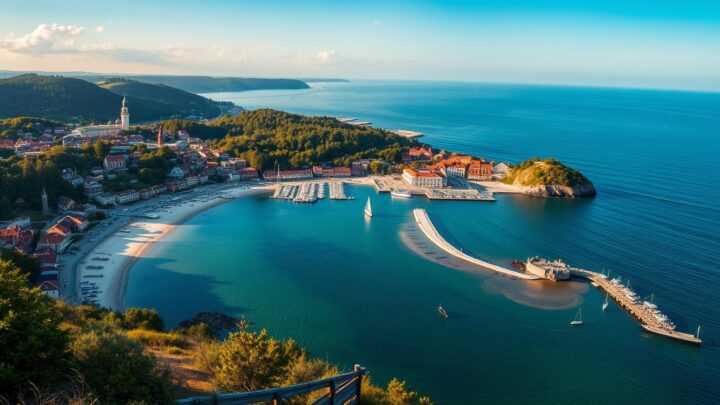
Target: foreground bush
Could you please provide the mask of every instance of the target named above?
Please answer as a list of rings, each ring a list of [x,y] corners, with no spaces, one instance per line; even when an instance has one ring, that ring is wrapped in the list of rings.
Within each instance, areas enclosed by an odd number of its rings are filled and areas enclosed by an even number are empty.
[[[75,339],[70,346],[70,350],[74,358],[74,364],[82,373],[86,382],[92,391],[98,395],[104,402],[122,404],[134,401],[143,402],[151,404],[168,404],[173,403],[169,373],[165,370],[159,368],[153,356],[145,353],[142,344],[129,338],[119,331],[111,327],[98,325],[90,328]]]

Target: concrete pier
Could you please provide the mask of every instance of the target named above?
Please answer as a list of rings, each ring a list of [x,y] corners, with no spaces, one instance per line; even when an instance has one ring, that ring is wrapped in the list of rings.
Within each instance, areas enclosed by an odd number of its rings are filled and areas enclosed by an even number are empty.
[[[430,220],[425,209],[414,209],[413,212],[417,226],[434,244],[447,253],[462,260],[478,265],[489,270],[513,277],[526,280],[538,280],[538,276],[522,273],[487,262],[481,260],[468,255],[459,250],[446,241],[438,232]]]

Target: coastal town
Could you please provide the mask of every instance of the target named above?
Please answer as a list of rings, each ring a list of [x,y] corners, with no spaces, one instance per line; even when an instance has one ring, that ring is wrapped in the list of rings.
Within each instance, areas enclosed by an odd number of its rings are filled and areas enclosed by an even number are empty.
[[[521,192],[517,187],[500,182],[512,167],[508,162],[496,162],[444,150],[435,150],[426,145],[412,145],[401,151],[400,163],[395,164],[376,158],[363,158],[350,161],[349,166],[333,166],[330,162],[292,170],[260,170],[249,165],[248,161],[216,147],[209,141],[194,137],[185,129],[170,134],[159,125],[152,138],[131,131],[129,111],[123,98],[120,117],[114,124],[44,128],[40,137],[28,132],[17,133],[17,141],[0,145],[25,159],[33,159],[50,150],[59,140],[65,148],[81,148],[99,144],[107,144],[107,152],[102,159],[102,166],[92,167],[82,176],[76,167],[62,168],[62,180],[83,193],[82,202],[63,195],[52,202],[43,188],[41,196],[42,212],[47,221],[34,221],[28,216],[19,216],[0,225],[0,247],[31,255],[41,266],[35,282],[46,295],[76,303],[88,303],[119,310],[129,268],[149,244],[160,239],[178,224],[202,210],[249,193],[268,193],[270,198],[298,203],[314,203],[328,196],[332,200],[353,200],[353,196],[345,191],[345,183],[372,186],[379,193],[390,193],[393,197],[408,198],[423,196],[430,200],[495,201],[493,193]],[[446,242],[435,229],[426,213],[415,210],[417,224],[427,237],[448,253],[466,261],[515,279],[534,280],[564,280],[574,276],[593,280],[620,302],[624,302],[602,276],[585,270],[570,268],[559,262],[529,260],[520,272],[471,257]],[[140,187],[138,164],[148,152],[161,154],[167,151],[174,153],[162,181]],[[695,336],[675,332],[673,323],[652,318],[639,318],[648,331],[695,343],[700,342]],[[631,303],[627,308],[634,314],[642,313]],[[110,267],[119,271],[104,271]]]

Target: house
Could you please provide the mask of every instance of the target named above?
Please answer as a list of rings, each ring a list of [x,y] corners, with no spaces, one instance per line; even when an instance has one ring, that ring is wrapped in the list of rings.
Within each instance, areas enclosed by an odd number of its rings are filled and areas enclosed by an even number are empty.
[[[168,177],[171,178],[180,179],[184,177],[185,173],[181,167],[177,166],[176,166],[172,168],[168,174]]]
[[[116,193],[115,198],[115,203],[120,204],[124,204],[129,203],[140,200],[140,195],[138,191],[134,190],[127,190]]]
[[[493,179],[500,179],[504,177],[507,173],[510,168],[509,164],[504,162],[500,162],[493,167],[492,174]]]
[[[483,160],[473,160],[470,164],[468,171],[467,179],[474,180],[486,181],[492,179],[493,165],[492,163],[489,163]]]
[[[125,159],[123,155],[107,155],[103,161],[103,166],[105,170],[110,171],[120,170],[124,170],[126,167]]]
[[[18,225],[11,225],[5,228],[0,228],[0,247],[7,249],[16,249],[24,253],[28,252],[30,250],[32,241],[34,235],[34,231],[28,228],[22,227]]]
[[[61,214],[62,213],[76,209],[77,205],[75,201],[68,197],[64,196],[59,196],[57,204],[58,210]]]
[[[437,188],[445,187],[447,184],[447,178],[439,173],[430,170],[426,168],[411,169],[406,167],[403,171],[402,178],[405,183],[413,186]]]
[[[65,232],[60,229],[53,229],[55,226],[44,233],[39,240],[37,246],[39,248],[47,248],[52,250],[55,252],[60,253],[64,252],[71,242],[71,232]]]
[[[103,192],[103,187],[98,181],[91,177],[86,177],[83,186],[85,194],[90,198],[95,198],[93,197]]]
[[[255,168],[249,167],[245,167],[237,171],[238,175],[240,176],[240,180],[255,180],[259,178],[259,174],[258,172]]]
[[[70,213],[62,219],[70,221],[73,230],[80,233],[84,232],[89,226],[90,222],[86,216],[82,214],[78,213]]]
[[[333,178],[342,177],[351,177],[352,173],[351,169],[346,167],[324,168],[320,166],[314,166],[312,169],[314,175],[318,177],[329,177]]]
[[[59,298],[59,293],[60,285],[59,281],[55,280],[46,280],[41,283],[39,287],[42,292],[46,295],[52,298]]]
[[[59,261],[56,253],[50,249],[46,247],[42,248],[38,248],[31,256],[36,259],[42,267],[43,266],[54,267],[58,267]]]
[[[78,186],[83,184],[84,181],[82,177],[77,174],[75,170],[70,168],[67,168],[62,170],[62,174],[61,175],[64,180],[74,186]]]
[[[94,200],[99,204],[103,206],[107,206],[112,205],[115,203],[115,195],[111,193],[106,193],[102,192],[93,196]]]
[[[265,180],[272,181],[297,180],[310,179],[314,176],[310,169],[303,169],[301,170],[291,170],[281,171],[277,172],[272,170],[267,170],[263,172],[263,176]]]
[[[432,159],[433,153],[432,149],[428,147],[423,146],[421,147],[415,147],[409,148],[407,152],[403,153],[402,158],[403,156],[403,161],[428,161]]]

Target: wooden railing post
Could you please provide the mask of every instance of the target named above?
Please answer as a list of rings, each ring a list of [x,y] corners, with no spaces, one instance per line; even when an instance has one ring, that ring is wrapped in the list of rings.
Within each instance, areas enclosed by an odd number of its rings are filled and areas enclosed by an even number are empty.
[[[335,381],[332,381],[329,386],[329,398],[330,404],[335,405],[335,401],[336,387]]]
[[[356,386],[356,403],[360,404],[361,397],[361,393],[362,379],[363,375],[362,368],[360,364],[355,364],[354,367],[354,371],[359,374],[357,375],[358,380]]]
[[[279,393],[275,393],[274,396],[273,401],[273,405],[282,405],[284,404],[284,400],[282,398]]]

